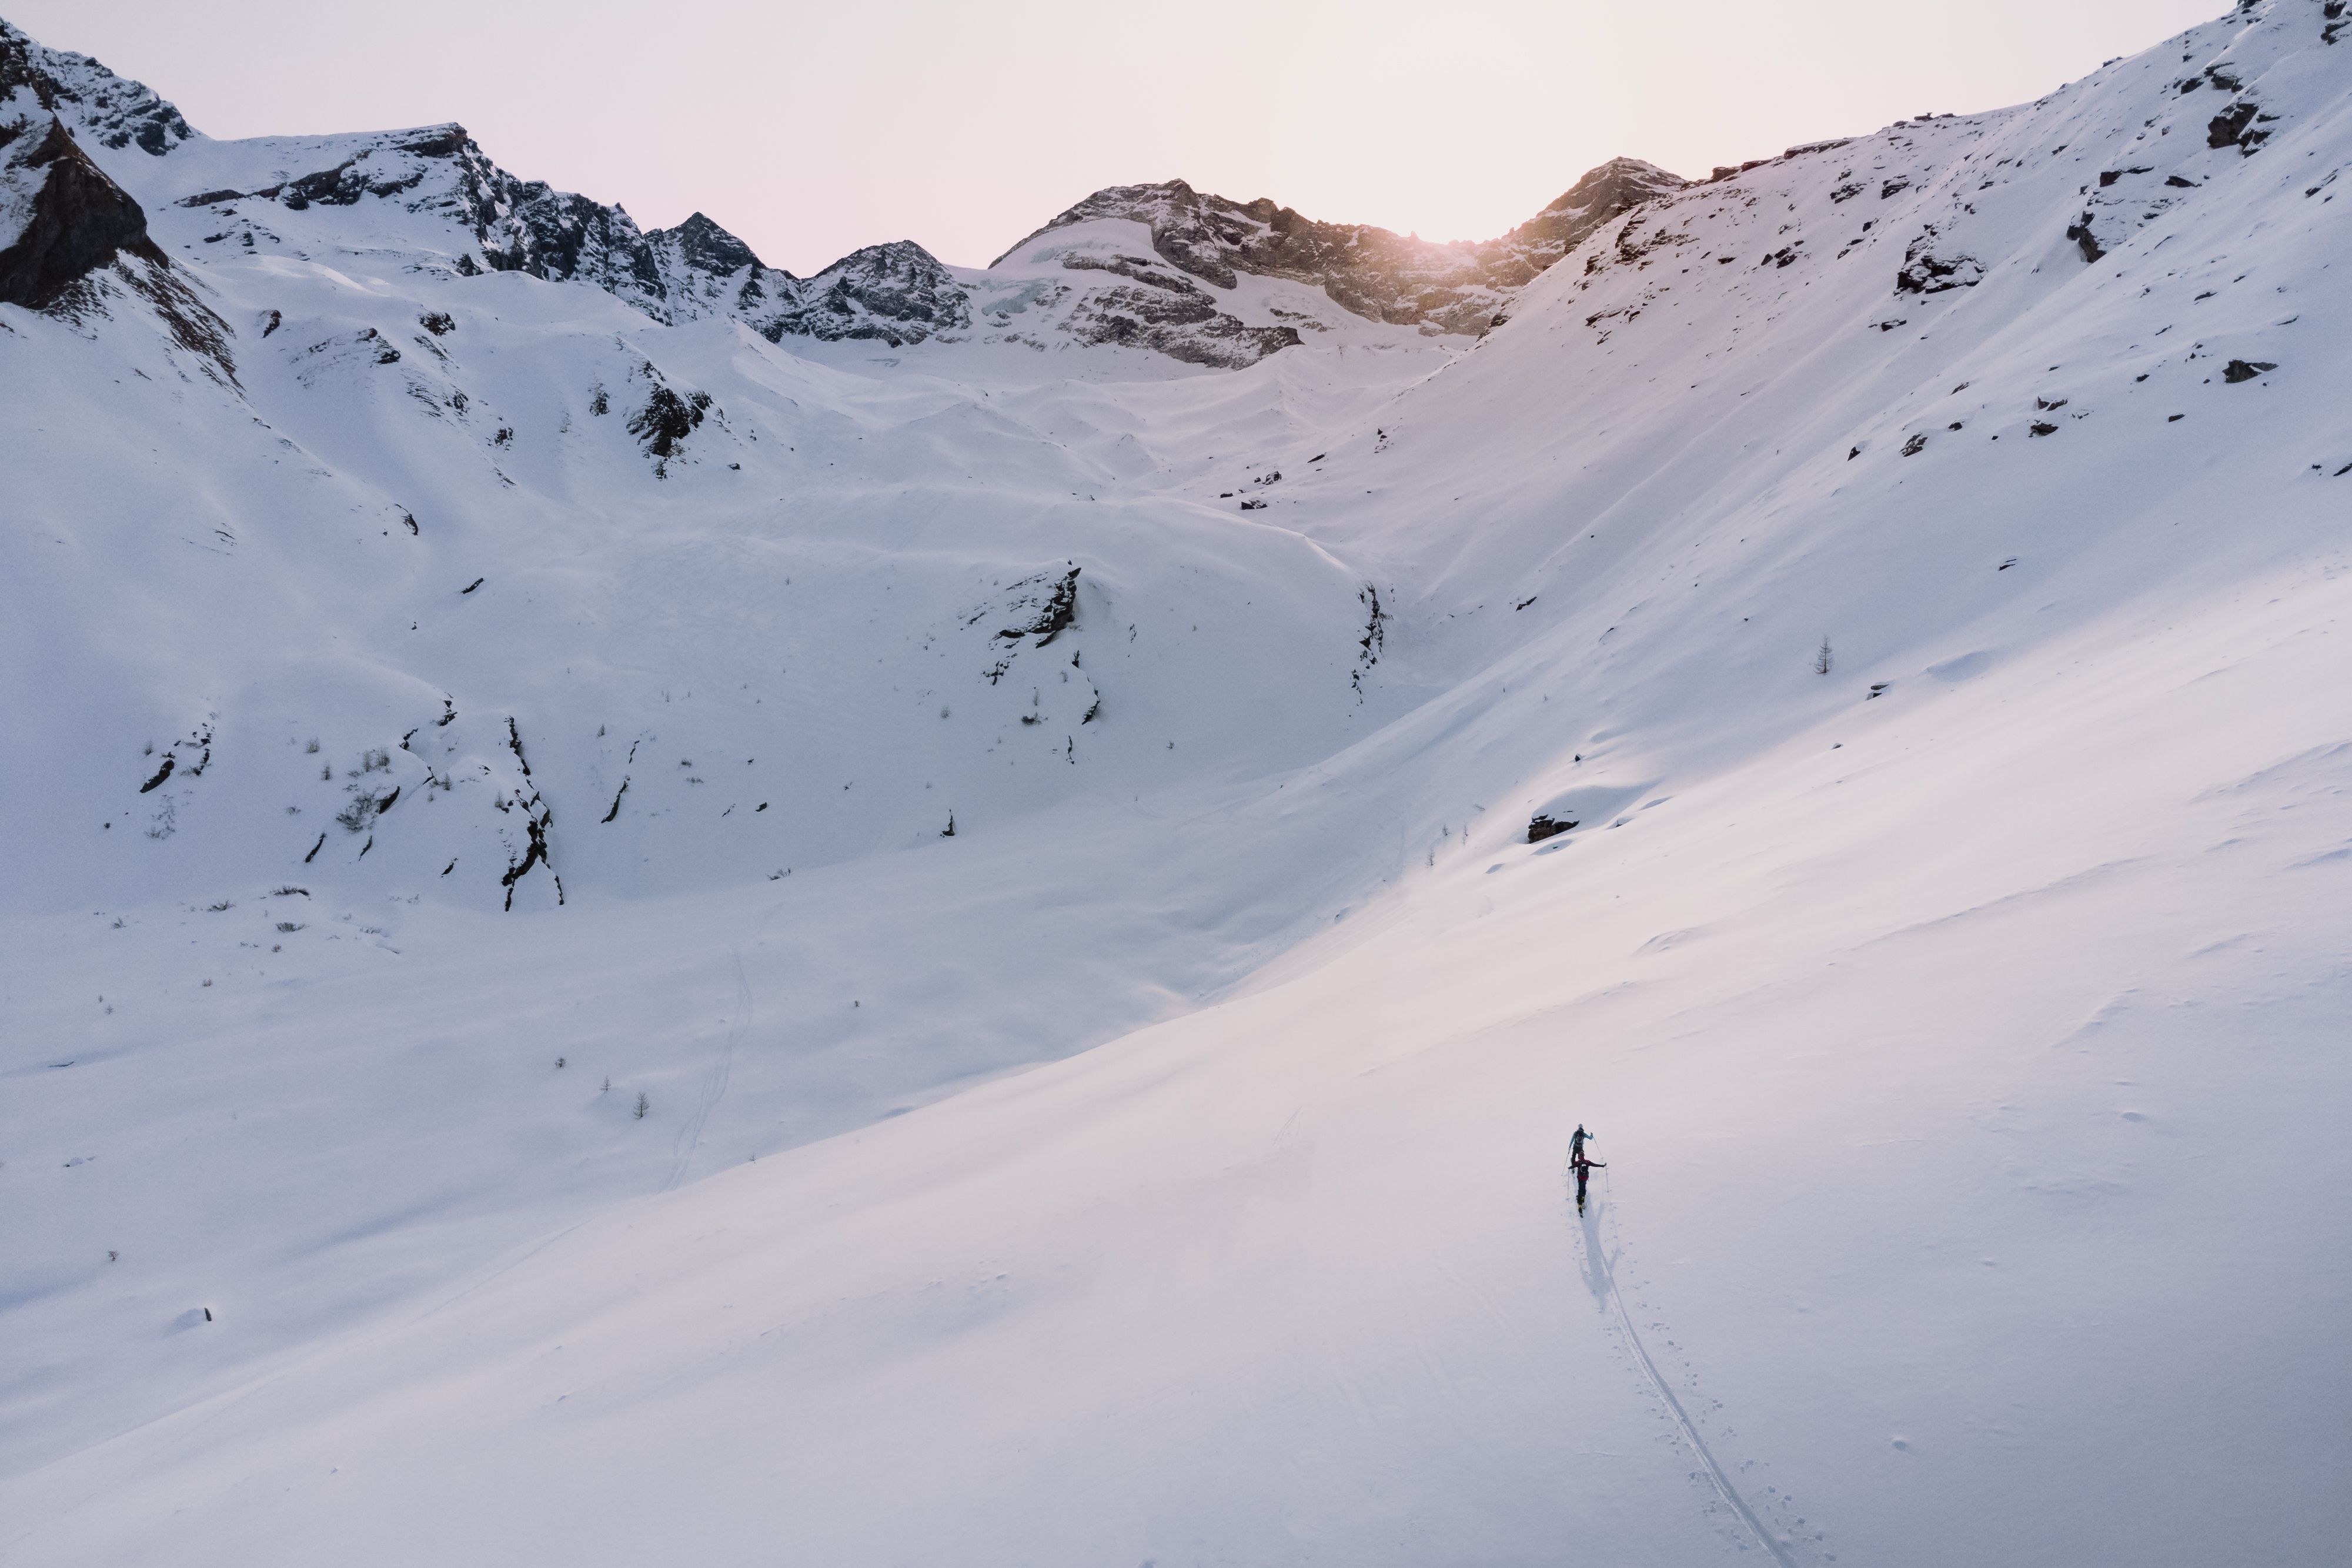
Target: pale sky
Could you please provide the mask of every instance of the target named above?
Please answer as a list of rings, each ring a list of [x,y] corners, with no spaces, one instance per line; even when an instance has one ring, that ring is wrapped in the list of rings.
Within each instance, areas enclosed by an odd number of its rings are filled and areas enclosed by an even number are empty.
[[[0,14],[49,45],[90,54],[174,100],[197,128],[217,137],[367,130],[459,120],[509,172],[625,205],[644,227],[670,226],[699,207],[774,264],[806,276],[858,246],[910,237],[953,264],[980,265],[1097,187],[1179,177],[1238,200],[1267,195],[1314,218],[1373,223],[1433,238],[1491,238],[1540,209],[1592,164],[1623,153],[1688,174],[1926,112],[1965,111],[2024,100],[2228,9],[2231,0],[1276,0],[1203,5],[1024,0],[662,5],[591,0],[406,0],[397,7],[305,0],[0,0]]]

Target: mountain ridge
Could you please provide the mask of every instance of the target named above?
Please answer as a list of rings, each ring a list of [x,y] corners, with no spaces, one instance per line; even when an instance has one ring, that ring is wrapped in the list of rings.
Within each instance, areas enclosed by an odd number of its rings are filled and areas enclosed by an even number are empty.
[[[715,314],[738,319],[773,341],[790,334],[828,341],[870,340],[892,348],[969,332],[991,293],[985,275],[1058,231],[1105,219],[1145,224],[1159,256],[1212,290],[1231,291],[1239,274],[1289,279],[1320,288],[1338,307],[1365,319],[1473,339],[1488,329],[1512,294],[1602,222],[1688,183],[1638,160],[1617,158],[1590,172],[1537,215],[1491,242],[1424,243],[1370,225],[1321,223],[1264,198],[1248,203],[1197,193],[1183,181],[1103,189],[1063,212],[976,274],[949,267],[911,239],[860,247],[806,279],[764,263],[749,245],[699,210],[673,229],[642,229],[624,208],[513,175],[494,162],[459,121],[315,138],[261,138],[225,144],[203,135],[164,98],[89,57],[48,47],[0,19],[0,44],[64,122],[100,147],[163,160],[210,150],[287,151],[307,142],[309,168],[269,156],[266,173],[175,193],[171,204],[251,224],[257,203],[293,213],[379,201],[440,214],[462,237],[446,262],[457,271],[510,271],[598,287],[664,325]],[[1061,256],[1073,341],[1132,344],[1208,366],[1238,367],[1297,342],[1295,328],[1244,325],[1196,287],[1128,275],[1145,287],[1086,279],[1084,273],[1122,269]]]
[[[906,247],[759,298],[866,336],[757,331],[739,298],[757,255],[690,221],[667,233],[706,256],[667,325],[608,288],[485,266],[457,157],[326,137],[216,143],[82,142],[235,342],[233,384],[175,340],[121,257],[85,276],[81,313],[0,304],[0,669],[10,874],[0,882],[0,1552],[33,1563],[504,1567],[521,1548],[586,1567],[787,1558],[848,1568],[1454,1563],[2327,1563],[2352,1527],[2344,1409],[2352,808],[2347,674],[2352,106],[2338,0],[2258,0],[2020,106],[1898,123],[1658,194],[1594,226],[1473,337],[1358,315],[1310,283],[1235,268],[1230,289],[1163,256],[1147,216],[1083,216],[976,270]],[[1344,256],[1345,239],[1195,200],[1195,258]],[[536,255],[643,289],[622,230],[580,214]],[[1607,1161],[1580,1215],[1560,1162],[1580,1121]],[[1419,276],[1466,308],[1488,284],[1438,253]]]
[[[1535,216],[1493,241],[1424,242],[1370,225],[1317,222],[1264,197],[1245,204],[1198,192],[1184,181],[1105,188],[1071,207],[999,256],[998,264],[1057,229],[1108,217],[1144,223],[1160,258],[1216,287],[1231,288],[1237,272],[1291,278],[1320,286],[1346,308],[1369,319],[1475,337],[1484,333],[1510,296],[1600,226],[1641,203],[1686,188],[1691,183],[1640,160],[1618,157],[1594,168]]]

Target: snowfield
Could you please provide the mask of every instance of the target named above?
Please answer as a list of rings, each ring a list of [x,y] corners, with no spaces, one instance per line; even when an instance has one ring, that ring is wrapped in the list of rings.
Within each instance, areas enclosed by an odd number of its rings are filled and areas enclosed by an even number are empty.
[[[0,1558],[12,1563],[1638,1564],[2333,1564],[2352,1528],[2352,32],[2335,0],[2249,0],[2230,16],[2018,108],[1904,123],[1655,194],[1583,237],[1473,334],[1358,314],[1297,277],[1204,277],[1143,218],[1078,215],[979,270],[877,246],[813,281],[688,261],[698,233],[626,277],[473,264],[515,211],[609,214],[407,133],[220,143],[93,63],[23,44],[57,91],[0,97],[18,122],[52,113],[142,210],[162,262],[126,253],[44,309],[0,303]],[[0,225],[36,224],[45,165],[6,165]],[[1577,1124],[1606,1164],[1580,1218],[1564,1166]]]

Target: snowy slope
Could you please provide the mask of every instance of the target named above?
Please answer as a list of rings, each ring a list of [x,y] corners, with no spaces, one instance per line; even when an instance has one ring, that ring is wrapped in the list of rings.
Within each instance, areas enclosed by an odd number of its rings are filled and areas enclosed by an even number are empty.
[[[611,289],[431,261],[404,208],[317,203],[209,244],[200,139],[93,150],[233,338],[233,382],[127,289],[70,320],[0,306],[11,856],[0,956],[0,1539],[12,1561],[926,1562],[2330,1562],[2347,1527],[2345,1153],[2352,750],[2343,722],[2352,316],[2338,285],[2352,141],[2341,30],[2320,0],[2265,0],[2019,109],[1901,125],[1659,195],[1585,236],[1475,346],[1361,317],[1308,281],[1239,274],[1186,341],[1288,329],[1299,344],[1226,370],[1087,326],[1101,288],[1192,298],[1150,222],[1108,215],[1049,227],[958,287],[972,329],[911,341],[764,335],[721,313],[661,322]],[[1584,1121],[1611,1167],[1580,1222],[1560,1181],[1566,1128]]]

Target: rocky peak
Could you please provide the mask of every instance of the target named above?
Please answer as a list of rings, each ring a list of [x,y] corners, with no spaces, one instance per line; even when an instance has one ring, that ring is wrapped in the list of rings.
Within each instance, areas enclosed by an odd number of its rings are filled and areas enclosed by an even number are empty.
[[[765,331],[779,313],[798,298],[799,281],[786,270],[767,267],[747,244],[698,211],[673,229],[650,231],[646,235],[667,290],[658,317],[672,322],[711,316],[730,316]]]
[[[789,279],[790,273],[766,267],[749,246],[698,210],[674,229],[651,231],[646,236],[649,241],[672,246],[681,265],[707,274],[724,277],[751,267]]]
[[[1155,249],[1167,261],[1221,287],[1232,288],[1237,282],[1230,254],[1265,226],[1265,220],[1252,214],[1252,208],[1216,196],[1204,197],[1183,181],[1173,180],[1153,183],[1108,187],[1064,211],[992,263],[995,267],[1042,235],[1089,221],[1117,219],[1144,223],[1151,231]],[[1272,203],[1261,202],[1252,206],[1272,208]]]
[[[0,18],[0,99],[5,99],[21,87],[29,88],[42,108],[58,114],[78,136],[116,151],[134,144],[159,157],[197,134],[173,106],[140,83],[119,77],[90,57],[47,48]]]
[[[1532,255],[1549,250],[1551,261],[1575,246],[1590,233],[1636,205],[1687,188],[1692,183],[1638,158],[1618,157],[1591,170],[1540,213],[1503,237],[1496,245],[1517,245]]]
[[[1684,188],[1688,182],[1639,160],[1618,158],[1591,171],[1542,213],[1498,240],[1434,243],[1370,225],[1322,223],[1264,198],[1246,203],[1197,191],[1181,180],[1108,188],[1070,207],[1013,250],[1057,229],[1104,218],[1139,222],[1150,228],[1153,249],[1164,261],[1219,288],[1233,288],[1243,272],[1319,285],[1333,301],[1362,317],[1435,332],[1482,333],[1507,297],[1600,225],[1644,200]]]
[[[457,271],[513,271],[553,281],[583,281],[612,293],[659,320],[670,320],[670,287],[658,249],[623,208],[515,177],[493,162],[461,123],[450,123],[332,138],[305,146],[320,165],[297,174],[274,174],[266,183],[204,191],[181,199],[181,206],[227,208],[264,201],[295,213],[380,201],[455,227],[438,237]]]
[[[1235,289],[1243,274],[1302,282],[1359,317],[1434,334],[1483,334],[1515,291],[1611,218],[1686,183],[1652,164],[1619,158],[1591,172],[1542,212],[1497,240],[1436,243],[1369,225],[1318,222],[1266,198],[1239,203],[1174,180],[1098,190],[1023,242],[1091,220],[1129,220],[1149,230],[1150,256],[1088,245],[1046,250],[1039,258],[1061,281],[1023,280],[1009,295],[984,277],[963,282],[913,241],[865,247],[805,280],[763,264],[749,246],[699,211],[671,229],[644,231],[623,207],[516,177],[495,163],[459,123],[334,137],[207,143],[205,168],[241,185],[191,193],[183,183],[163,199],[256,227],[257,203],[305,215],[268,242],[335,246],[350,230],[330,210],[378,203],[413,216],[394,219],[424,264],[590,284],[664,324],[729,316],[768,336],[873,340],[894,348],[970,332],[987,296],[990,327],[1009,340],[1125,344],[1205,364],[1244,365],[1299,340],[1290,325],[1246,325],[1217,291]],[[58,117],[68,135],[97,148],[165,154],[198,135],[165,99],[84,57],[48,49],[0,22],[0,101]],[[118,185],[94,186],[77,169],[49,200],[78,204],[73,244],[56,230],[43,262],[17,256],[19,289],[84,256],[147,241],[138,204]],[[16,152],[20,209],[29,204],[34,140]],[[135,158],[106,164],[141,190]],[[39,168],[72,160],[52,149]]]
[[[772,342],[787,333],[831,340],[871,338],[898,348],[944,332],[966,330],[972,322],[968,292],[924,247],[909,240],[861,248],[797,285],[785,307],[756,325]]]

